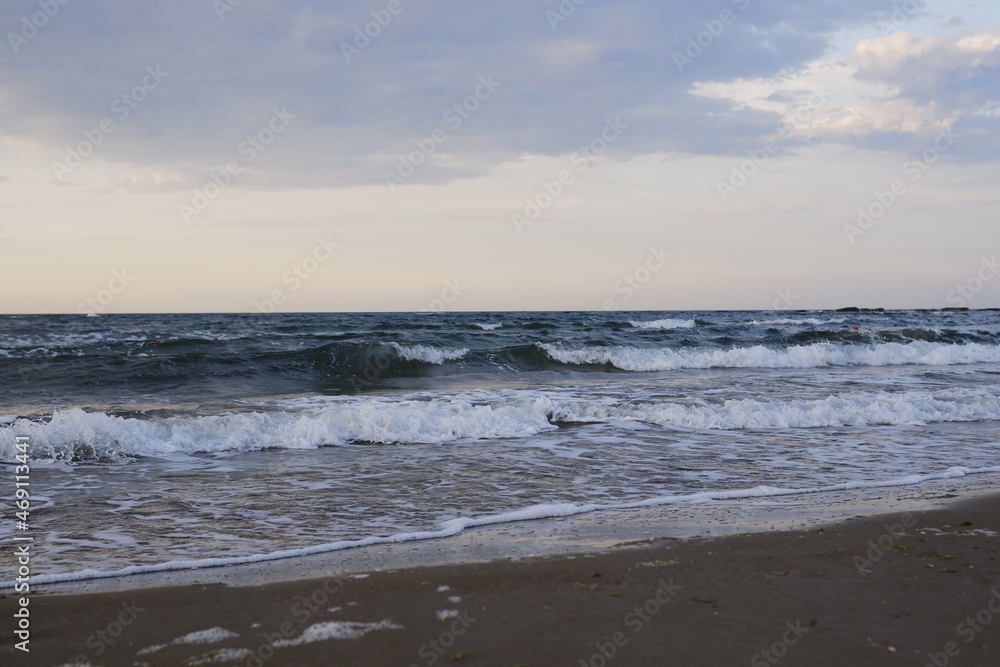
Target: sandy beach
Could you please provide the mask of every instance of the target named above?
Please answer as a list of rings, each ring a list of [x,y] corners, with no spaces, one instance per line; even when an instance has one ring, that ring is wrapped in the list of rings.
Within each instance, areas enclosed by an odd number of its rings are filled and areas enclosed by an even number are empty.
[[[949,498],[943,493],[937,510],[888,512],[809,529],[719,537],[636,541],[598,553],[382,570],[252,586],[194,584],[87,594],[41,594],[31,598],[31,654],[15,650],[12,633],[4,633],[3,664],[177,665],[181,664],[368,665],[656,665],[1000,665],[1000,562],[1000,495]],[[0,600],[0,614],[10,620],[18,602],[9,595]]]

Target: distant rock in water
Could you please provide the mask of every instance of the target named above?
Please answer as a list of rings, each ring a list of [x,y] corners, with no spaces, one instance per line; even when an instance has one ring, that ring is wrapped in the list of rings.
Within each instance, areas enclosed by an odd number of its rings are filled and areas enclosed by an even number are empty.
[[[842,313],[849,312],[853,313],[862,312],[885,312],[885,308],[870,308],[848,307],[836,309],[831,312],[838,312]]]

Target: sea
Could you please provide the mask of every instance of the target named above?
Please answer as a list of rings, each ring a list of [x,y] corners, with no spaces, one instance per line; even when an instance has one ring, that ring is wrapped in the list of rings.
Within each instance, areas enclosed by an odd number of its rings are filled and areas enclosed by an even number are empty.
[[[32,536],[34,581],[53,583],[272,560],[403,541],[446,540],[478,526],[584,514],[739,499],[753,503],[791,494],[819,504],[827,491],[908,485],[1000,472],[1000,313],[993,311],[763,311],[607,312],[348,313],[1,316],[0,329],[0,502],[0,538]],[[18,527],[13,498],[18,436],[29,442],[30,519]]]

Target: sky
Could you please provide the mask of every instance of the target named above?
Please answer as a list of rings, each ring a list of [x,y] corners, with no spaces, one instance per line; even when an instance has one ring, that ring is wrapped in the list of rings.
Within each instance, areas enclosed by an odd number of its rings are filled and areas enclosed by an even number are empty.
[[[1000,187],[1000,3],[943,0],[563,0],[442,3],[425,0],[293,1],[6,0],[0,10],[0,313],[767,309],[1000,307]]]

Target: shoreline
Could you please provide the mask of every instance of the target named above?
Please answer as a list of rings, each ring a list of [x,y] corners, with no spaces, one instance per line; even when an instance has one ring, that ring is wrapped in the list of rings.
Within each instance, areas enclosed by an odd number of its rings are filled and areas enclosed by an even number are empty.
[[[776,664],[779,652],[787,664],[928,664],[934,655],[955,664],[1000,664],[1000,592],[1000,488],[994,476],[971,486],[966,478],[938,481],[942,488],[893,487],[899,494],[882,493],[881,513],[863,518],[844,517],[848,504],[790,529],[772,514],[775,530],[715,536],[738,523],[712,525],[713,535],[626,540],[616,548],[481,562],[475,560],[394,568],[390,557],[366,563],[365,573],[329,570],[323,579],[290,574],[295,580],[236,586],[205,582],[82,593],[50,593],[33,596],[31,655],[14,651],[12,635],[0,647],[7,664],[97,664],[177,664],[201,655],[212,664],[402,664],[535,665],[660,665],[668,655],[670,664]],[[205,644],[173,643],[187,635],[220,627],[238,636],[203,634]],[[17,600],[9,595],[0,599],[0,617],[11,619]]]
[[[1000,472],[923,481],[918,484],[861,488],[844,491],[795,494],[686,504],[662,505],[624,510],[602,510],[563,517],[513,521],[470,528],[450,537],[385,543],[245,564],[186,569],[34,585],[32,589],[41,594],[77,594],[118,591],[152,587],[214,584],[249,586],[377,570],[474,563],[599,553],[627,545],[638,546],[656,539],[676,540],[818,527],[861,516],[892,512],[904,507],[909,511],[944,507],[951,499],[942,497],[957,494],[966,499],[993,492],[1000,487]]]

